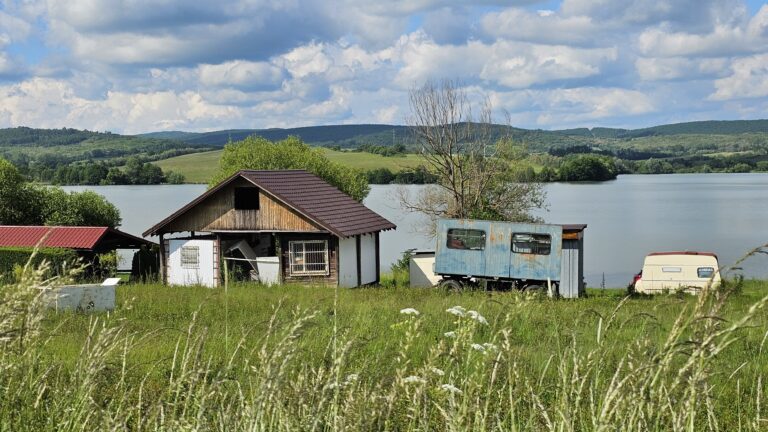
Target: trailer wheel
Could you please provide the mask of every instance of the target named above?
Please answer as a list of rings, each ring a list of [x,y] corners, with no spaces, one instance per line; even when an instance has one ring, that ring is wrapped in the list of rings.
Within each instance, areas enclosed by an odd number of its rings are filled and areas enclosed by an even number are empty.
[[[545,291],[545,287],[543,285],[535,284],[530,284],[532,285],[527,285],[523,287],[523,291],[527,293],[537,294],[546,292]]]
[[[444,279],[439,283],[439,287],[449,292],[460,292],[464,290],[464,284],[460,280],[452,279]]]

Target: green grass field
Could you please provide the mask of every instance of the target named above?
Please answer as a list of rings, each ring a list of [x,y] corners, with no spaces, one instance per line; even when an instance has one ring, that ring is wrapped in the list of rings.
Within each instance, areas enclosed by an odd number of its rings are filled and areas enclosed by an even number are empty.
[[[14,286],[0,291],[0,331],[21,326],[26,332],[8,333],[0,360],[0,429],[5,430],[157,430],[495,430],[655,430],[765,430],[764,401],[768,356],[764,349],[768,319],[762,298],[768,291],[768,283],[752,281],[728,295],[723,291],[700,297],[669,295],[625,299],[623,291],[591,291],[589,299],[553,300],[500,292],[445,293],[435,289],[376,288],[342,289],[320,286],[263,286],[238,284],[225,289],[128,285],[117,288],[117,309],[110,314],[40,313],[23,314],[10,306]]]
[[[222,150],[190,154],[152,162],[159,166],[165,171],[171,170],[183,174],[188,183],[207,183],[218,169],[218,163]],[[323,148],[323,150],[329,159],[349,167],[356,168],[366,171],[378,168],[387,168],[394,172],[420,165],[420,157],[412,153],[402,157],[389,157],[363,152],[341,152]]]

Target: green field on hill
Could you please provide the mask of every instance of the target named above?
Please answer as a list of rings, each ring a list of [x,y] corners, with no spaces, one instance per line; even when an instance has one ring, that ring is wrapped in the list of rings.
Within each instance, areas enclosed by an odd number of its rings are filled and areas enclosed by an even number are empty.
[[[768,353],[765,347],[768,316],[764,308],[768,283],[752,281],[732,292],[718,291],[705,296],[671,295],[626,298],[620,290],[590,291],[589,299],[553,300],[507,292],[448,293],[435,289],[377,288],[343,289],[321,286],[264,286],[240,284],[218,289],[148,285],[118,286],[116,311],[108,314],[55,313],[0,306],[0,331],[23,325],[24,333],[6,333],[0,356],[0,430],[68,430],[74,425],[83,430],[454,430],[607,430],[640,431],[695,430],[765,430]],[[18,286],[0,290],[0,299],[9,300]],[[39,291],[30,283],[30,296]]]
[[[218,162],[223,150],[197,153],[180,156],[153,162],[165,171],[172,171],[184,174],[187,183],[207,183],[218,169]],[[323,150],[330,160],[347,166],[365,171],[381,168],[387,168],[394,172],[420,165],[421,161],[419,155],[411,154],[403,156],[386,157],[365,152],[353,152],[337,151],[323,148]]]

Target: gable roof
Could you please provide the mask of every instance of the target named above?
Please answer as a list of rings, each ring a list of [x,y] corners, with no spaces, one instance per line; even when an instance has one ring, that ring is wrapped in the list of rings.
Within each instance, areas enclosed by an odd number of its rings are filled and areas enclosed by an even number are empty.
[[[243,178],[328,231],[339,237],[345,237],[397,228],[394,224],[315,175],[304,170],[242,170],[223,181],[145,232],[144,236],[158,234],[164,227],[225,186],[238,178]]]
[[[131,248],[154,243],[109,227],[52,226],[0,226],[0,247],[36,247],[39,243],[41,247],[51,247],[90,250],[96,249],[102,243],[107,243],[121,247]]]

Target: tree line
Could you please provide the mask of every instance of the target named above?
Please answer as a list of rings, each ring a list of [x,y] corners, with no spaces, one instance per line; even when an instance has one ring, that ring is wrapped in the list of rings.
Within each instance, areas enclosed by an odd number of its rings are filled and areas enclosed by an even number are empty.
[[[47,187],[30,183],[19,171],[14,165],[4,159],[0,158],[0,225],[56,225],[79,226],[102,226],[117,227],[121,222],[121,217],[118,209],[102,196],[91,191],[77,192],[67,192],[57,187]]]

